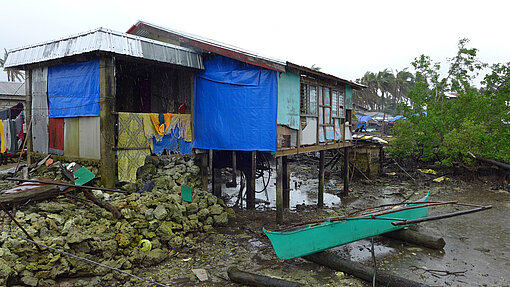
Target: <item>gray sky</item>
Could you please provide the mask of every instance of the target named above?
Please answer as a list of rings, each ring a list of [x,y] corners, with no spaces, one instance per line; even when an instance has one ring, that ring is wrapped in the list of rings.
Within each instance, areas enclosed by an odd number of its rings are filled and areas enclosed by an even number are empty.
[[[459,38],[470,38],[470,47],[479,48],[481,60],[489,63],[510,62],[510,37],[508,37],[510,1],[459,1],[455,0],[429,1],[279,1],[275,0],[241,1],[133,1],[37,0],[17,0],[13,1],[3,1],[0,7],[0,47],[9,49],[50,40],[102,27],[124,32],[139,20],[217,40],[270,57],[286,60],[305,66],[315,65],[321,67],[322,71],[350,80],[358,79],[367,71],[377,72],[387,68],[400,70],[410,66],[410,62],[421,54],[427,54],[437,61],[443,61],[456,53]],[[0,80],[6,80],[5,72],[0,72]]]

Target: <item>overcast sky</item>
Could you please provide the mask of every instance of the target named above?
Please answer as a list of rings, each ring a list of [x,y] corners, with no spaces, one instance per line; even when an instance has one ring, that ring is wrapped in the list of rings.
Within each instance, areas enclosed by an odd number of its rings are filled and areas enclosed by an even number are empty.
[[[196,0],[180,1],[115,1],[55,0],[41,1],[17,0],[13,1],[2,1],[0,8],[0,48],[10,49],[55,39],[100,27],[125,32],[139,20],[213,39],[267,56],[306,66],[317,65],[324,72],[350,80],[362,77],[366,71],[378,72],[386,68],[399,70],[411,66],[410,62],[422,53],[439,62],[455,55],[459,38],[469,38],[471,47],[478,48],[481,60],[489,63],[510,62],[510,38],[508,34],[510,1],[390,1],[280,1],[276,0],[240,1],[200,1]],[[6,80],[5,72],[0,72],[0,80]]]

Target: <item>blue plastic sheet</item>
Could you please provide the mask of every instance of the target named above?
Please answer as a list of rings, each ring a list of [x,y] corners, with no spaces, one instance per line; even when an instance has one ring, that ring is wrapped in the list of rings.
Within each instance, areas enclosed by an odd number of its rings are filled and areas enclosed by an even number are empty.
[[[49,67],[48,72],[48,106],[50,118],[65,117],[96,116],[100,116],[99,89],[99,59],[89,61],[72,63]]]
[[[195,86],[195,139],[194,148],[227,150],[262,151],[276,151],[276,134],[277,94],[278,90],[276,72],[258,67],[221,56],[212,56],[204,62],[205,71],[196,75]]]
[[[177,153],[182,154],[191,154],[193,146],[192,142],[186,142],[183,138],[179,138],[175,135],[179,135],[179,129],[177,126],[171,133],[164,135],[160,141],[158,141],[154,138],[152,139],[154,148],[153,151],[156,155],[161,155],[164,151]]]

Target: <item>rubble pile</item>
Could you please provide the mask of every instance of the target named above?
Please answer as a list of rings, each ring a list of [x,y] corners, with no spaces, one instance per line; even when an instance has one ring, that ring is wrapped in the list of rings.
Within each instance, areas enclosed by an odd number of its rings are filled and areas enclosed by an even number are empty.
[[[213,226],[226,225],[230,217],[235,216],[233,210],[229,208],[218,198],[198,188],[200,184],[199,167],[194,164],[193,158],[174,157],[166,159],[148,160],[145,166],[141,168],[138,182],[125,185],[122,189],[129,193],[112,193],[96,190],[92,191],[97,198],[116,207],[122,215],[122,219],[116,219],[111,212],[94,204],[61,197],[55,200],[29,204],[17,207],[16,218],[35,241],[112,267],[131,272],[136,268],[145,267],[157,264],[167,258],[169,252],[176,250],[180,251],[193,245],[198,233],[213,232]],[[22,283],[29,286],[53,286],[60,277],[103,276],[97,280],[106,281],[114,279],[125,280],[126,275],[80,261],[43,248],[40,253],[34,245],[19,238],[2,231],[0,238],[0,286]],[[38,173],[47,178],[62,179],[56,164],[50,167],[43,167]],[[1,224],[2,228],[25,237],[21,230],[5,216]],[[191,186],[194,192],[192,202],[184,201],[181,196],[181,185]],[[139,192],[148,180],[154,182],[152,191]]]

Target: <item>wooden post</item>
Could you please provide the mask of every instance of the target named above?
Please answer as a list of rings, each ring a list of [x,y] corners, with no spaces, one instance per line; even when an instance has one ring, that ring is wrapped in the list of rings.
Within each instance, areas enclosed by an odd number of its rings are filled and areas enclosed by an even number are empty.
[[[234,184],[234,188],[236,185],[237,167],[236,152],[234,151],[232,151],[232,183]]]
[[[111,57],[104,57],[100,59],[100,142],[100,146],[101,168],[100,166],[101,180],[103,186],[114,189],[116,180],[115,159],[114,147],[115,139],[115,119],[113,113],[115,110],[116,92],[115,73],[115,60]]]
[[[208,154],[207,153],[203,153],[199,156],[201,156],[201,160],[200,169],[202,185],[203,186],[203,190],[207,190],[208,188],[208,161],[207,163],[208,158]]]
[[[324,178],[325,156],[325,152],[326,151],[322,150],[318,153],[320,154],[319,171],[319,175],[318,192],[318,208],[323,208],[324,206]]]
[[[24,112],[25,112],[25,120],[24,124],[27,126],[26,141],[27,151],[27,160],[29,165],[33,163],[33,155],[32,157],[33,147],[31,127],[28,126],[32,119],[32,70],[26,70],[25,75],[25,90],[26,100]]]
[[[290,207],[290,172],[289,172],[287,156],[283,156],[282,159],[282,176],[283,184],[282,182],[283,190],[283,208],[285,209],[289,209]]]
[[[249,180],[249,182],[247,177],[247,182],[246,203],[247,209],[255,209],[255,194],[256,164],[256,151],[251,151],[251,163]]]
[[[343,195],[346,196],[348,195],[349,191],[349,155],[350,149],[349,147],[345,147],[344,150],[344,190]]]
[[[276,160],[276,171],[277,175],[276,180],[276,222],[279,224],[283,223],[284,203],[283,181],[283,161],[282,157],[277,157]]]

